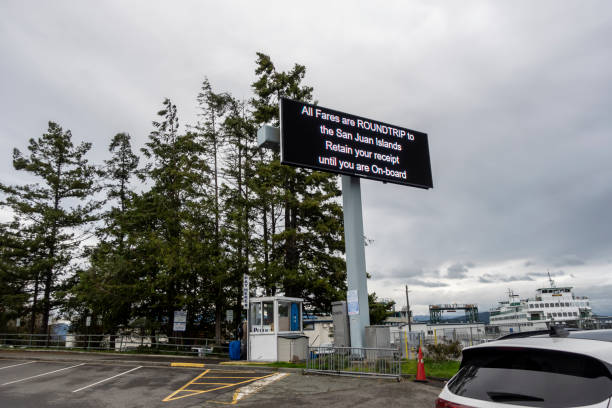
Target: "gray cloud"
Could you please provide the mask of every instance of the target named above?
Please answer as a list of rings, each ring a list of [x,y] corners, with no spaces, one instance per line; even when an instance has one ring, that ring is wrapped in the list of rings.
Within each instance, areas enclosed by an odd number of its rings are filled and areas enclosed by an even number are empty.
[[[372,3],[332,2],[326,9],[327,19],[321,19],[319,9],[308,3],[273,2],[264,10],[254,2],[199,2],[175,4],[140,1],[126,3],[112,0],[97,3],[95,14],[87,2],[38,2],[35,7],[21,1],[5,0],[0,7],[0,88],[7,97],[0,101],[0,140],[6,148],[0,164],[0,182],[19,183],[22,177],[11,169],[10,148],[26,149],[28,139],[43,134],[48,120],[56,120],[77,139],[94,142],[90,160],[100,163],[106,157],[110,137],[121,130],[133,134],[135,150],[143,146],[163,97],[170,96],[178,106],[181,126],[195,122],[195,100],[201,80],[207,75],[215,88],[248,100],[256,50],[269,53],[279,69],[289,69],[295,61],[307,66],[306,84],[314,86],[315,98],[324,106],[427,132],[435,187],[429,191],[363,180],[362,189],[365,234],[375,242],[366,248],[367,268],[373,277],[394,283],[410,279],[429,284],[441,275],[458,280],[434,295],[490,303],[504,291],[505,281],[481,275],[478,279],[492,282],[479,294],[458,279],[477,274],[477,265],[502,265],[513,260],[526,260],[524,268],[508,271],[509,277],[547,278],[543,271],[528,272],[533,266],[563,268],[566,277],[584,280],[592,273],[579,266],[607,263],[612,252],[611,159],[612,54],[610,50],[612,2],[589,1],[589,7],[573,2],[398,2],[381,8]],[[448,260],[472,260],[443,269]],[[611,282],[604,274],[602,286]]]
[[[479,277],[479,282],[486,283],[498,283],[502,282],[507,283],[507,282],[528,281],[533,281],[534,279],[530,276],[526,274],[524,275],[506,275],[500,274],[496,275],[488,274],[484,274]]]
[[[567,274],[562,270],[557,270],[559,271],[547,272],[528,272],[528,275],[532,277],[536,277],[540,278],[540,277],[544,278],[548,278],[549,274],[552,277],[559,277],[564,276]]]
[[[558,267],[571,266],[577,266],[584,265],[585,261],[581,259],[574,255],[566,255],[559,260],[554,263],[554,266]]]
[[[470,268],[475,265],[471,262],[467,262],[465,263],[456,263],[448,267],[446,277],[450,279],[462,279],[468,276],[466,275]]]
[[[447,284],[442,282],[432,281],[426,281],[419,279],[414,278],[412,279],[408,279],[406,283],[413,286],[420,286],[432,288],[446,287],[450,285]]]

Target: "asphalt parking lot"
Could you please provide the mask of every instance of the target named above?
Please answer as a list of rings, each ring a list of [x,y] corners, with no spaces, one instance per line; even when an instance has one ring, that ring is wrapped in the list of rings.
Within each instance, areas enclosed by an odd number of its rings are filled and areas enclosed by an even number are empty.
[[[299,371],[279,372],[256,368],[209,365],[202,367],[173,367],[168,364],[146,361],[107,361],[99,356],[67,356],[48,354],[45,358],[27,359],[28,353],[6,355],[0,352],[0,406],[13,408],[28,407],[96,407],[209,407],[229,404],[246,407],[277,407],[281,406],[304,407],[320,406],[333,407],[401,406],[412,407],[432,407],[440,390],[439,385],[416,384],[410,381],[398,382],[386,379],[371,379],[308,375],[302,375]]]

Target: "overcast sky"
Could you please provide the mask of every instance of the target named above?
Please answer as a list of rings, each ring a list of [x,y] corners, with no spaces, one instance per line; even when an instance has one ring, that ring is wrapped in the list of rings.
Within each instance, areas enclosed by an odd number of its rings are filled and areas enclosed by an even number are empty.
[[[8,184],[23,180],[11,167],[11,148],[26,149],[28,139],[42,135],[50,119],[71,130],[76,141],[93,141],[92,162],[105,160],[110,137],[121,130],[131,133],[136,148],[143,146],[164,96],[177,103],[181,124],[195,123],[195,99],[205,75],[216,89],[244,99],[250,98],[257,50],[269,54],[279,69],[290,69],[295,62],[307,66],[306,79],[320,105],[425,132],[429,134],[434,190],[424,190],[363,180],[362,189],[365,235],[374,241],[366,250],[370,290],[405,305],[404,284],[410,285],[411,303],[417,314],[426,314],[428,303],[477,302],[483,311],[501,301],[509,287],[524,297],[533,296],[536,288],[548,285],[546,271],[550,271],[558,285],[574,285],[576,294],[591,296],[595,313],[612,313],[612,28],[612,3],[605,1],[548,1],[476,2],[398,1],[218,2],[192,1],[4,1],[0,2],[0,180]]]

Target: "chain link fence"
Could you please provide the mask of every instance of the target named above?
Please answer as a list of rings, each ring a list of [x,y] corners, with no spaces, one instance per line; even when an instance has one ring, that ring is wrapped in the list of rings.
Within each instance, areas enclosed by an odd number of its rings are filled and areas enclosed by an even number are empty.
[[[439,328],[428,330],[428,332],[421,331],[415,332],[408,332],[404,330],[391,331],[391,345],[398,348],[402,354],[402,358],[409,359],[416,359],[419,347],[423,347],[424,352],[427,345],[448,342],[458,342],[462,348],[494,340],[499,337],[499,333],[489,333],[483,328],[481,329],[473,328]]]

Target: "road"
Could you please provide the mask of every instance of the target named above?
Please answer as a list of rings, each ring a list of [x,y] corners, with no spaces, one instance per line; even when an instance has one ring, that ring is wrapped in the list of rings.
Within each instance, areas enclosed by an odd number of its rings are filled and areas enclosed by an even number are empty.
[[[170,365],[172,358],[150,358],[139,356],[119,359],[98,354],[34,353],[9,353],[0,351],[0,406],[13,408],[74,407],[90,408],[113,407],[166,407],[171,408],[210,407],[230,404],[242,407],[375,407],[380,406],[433,407],[435,399],[440,390],[440,384],[420,384],[406,380],[399,382],[387,379],[357,378],[313,375],[302,375],[300,371],[278,372],[261,368],[225,366],[220,364],[201,363],[202,367],[174,367]]]

